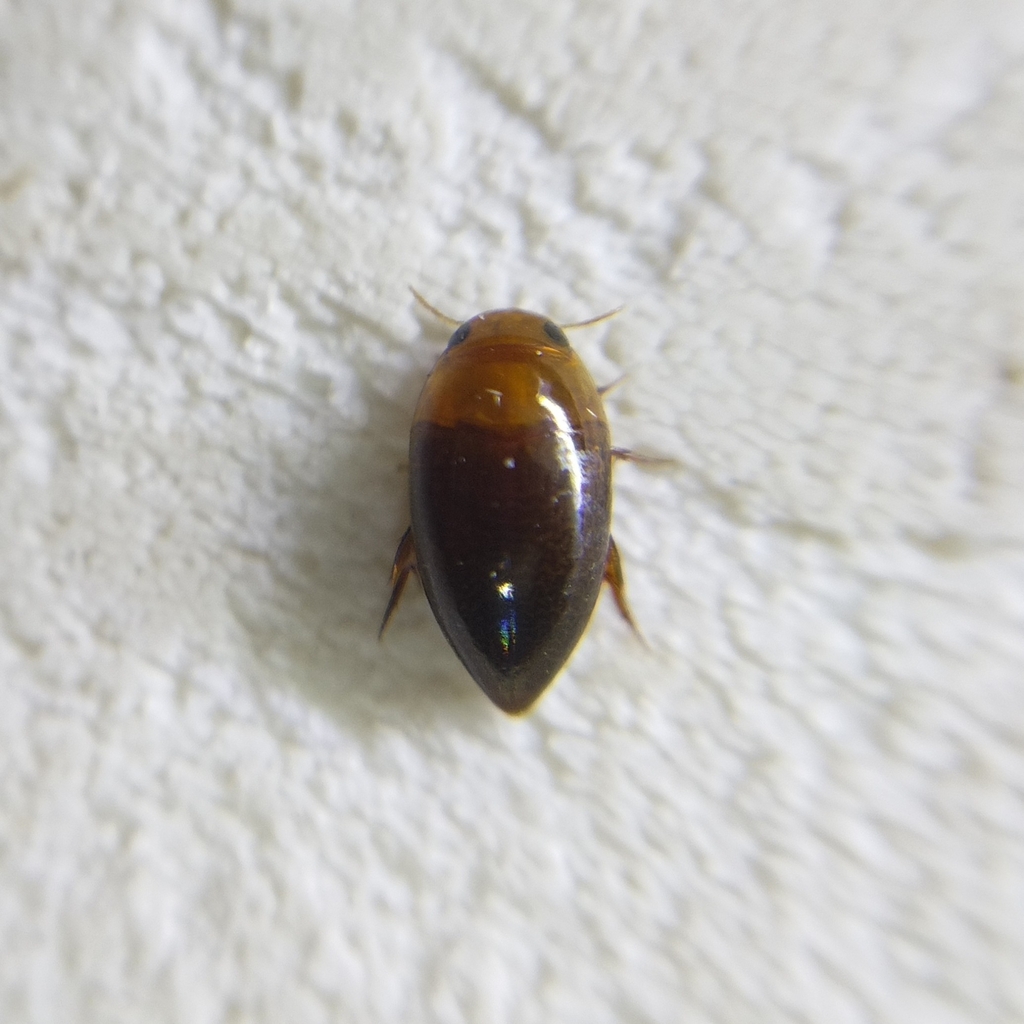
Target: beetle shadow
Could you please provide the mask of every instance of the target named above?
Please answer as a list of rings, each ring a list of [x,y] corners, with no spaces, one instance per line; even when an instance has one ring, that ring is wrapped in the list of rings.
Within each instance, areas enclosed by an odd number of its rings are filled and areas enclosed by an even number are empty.
[[[389,724],[433,731],[437,728],[475,730],[493,711],[443,639],[417,582],[411,583],[381,642],[377,635],[389,592],[389,575],[394,551],[408,523],[406,482],[408,435],[417,396],[438,348],[433,331],[424,330],[417,342],[425,347],[426,359],[417,359],[391,379],[386,391],[365,382],[372,379],[371,369],[357,366],[363,415],[359,426],[341,425],[321,431],[327,442],[308,453],[313,472],[288,475],[273,533],[267,540],[265,586],[253,588],[241,580],[229,595],[236,617],[248,635],[251,655],[250,678],[261,679],[269,689],[291,689],[351,730],[368,731]],[[325,407],[324,416],[338,415]]]

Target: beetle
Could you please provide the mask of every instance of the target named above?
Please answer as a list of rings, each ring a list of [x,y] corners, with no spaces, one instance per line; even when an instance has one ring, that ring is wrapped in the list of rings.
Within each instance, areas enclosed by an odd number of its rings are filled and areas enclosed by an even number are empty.
[[[627,599],[620,556],[610,532],[612,460],[639,458],[627,450],[613,448],[601,395],[608,388],[598,388],[561,327],[542,315],[519,309],[489,310],[462,323],[439,312],[413,290],[420,304],[456,328],[426,380],[415,409],[409,447],[409,489],[411,524],[398,545],[391,573],[391,592],[378,635],[382,635],[400,600],[411,572],[417,573],[441,631],[471,676],[495,705],[512,716],[528,712],[571,655],[587,625],[604,581],[609,584],[619,612],[639,636]],[[619,311],[614,311],[567,327],[595,324]]]

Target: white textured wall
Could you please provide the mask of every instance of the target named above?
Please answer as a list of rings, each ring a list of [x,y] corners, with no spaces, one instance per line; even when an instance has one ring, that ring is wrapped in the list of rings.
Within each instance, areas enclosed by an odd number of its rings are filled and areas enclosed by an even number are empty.
[[[966,1022],[1019,1020],[1024,1012],[1024,12],[1015,0],[522,3],[0,0],[0,1019],[6,1021],[329,1022]],[[557,689],[526,723],[502,719],[458,666],[414,586],[382,647],[375,642],[391,556],[406,520],[403,455],[416,391],[448,332],[415,314],[408,283],[457,316],[517,303],[572,321],[625,301],[625,314],[575,339],[600,381],[630,372],[610,403],[617,443],[679,457],[684,472],[619,470],[616,529],[649,650],[633,640],[607,600]]]

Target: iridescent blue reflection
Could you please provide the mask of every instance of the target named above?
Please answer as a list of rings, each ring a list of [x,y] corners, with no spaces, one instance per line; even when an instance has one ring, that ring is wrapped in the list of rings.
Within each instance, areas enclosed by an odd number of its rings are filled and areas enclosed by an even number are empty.
[[[512,582],[503,582],[497,585],[496,591],[504,606],[499,619],[499,634],[502,650],[507,656],[515,645],[516,628],[515,592]]]

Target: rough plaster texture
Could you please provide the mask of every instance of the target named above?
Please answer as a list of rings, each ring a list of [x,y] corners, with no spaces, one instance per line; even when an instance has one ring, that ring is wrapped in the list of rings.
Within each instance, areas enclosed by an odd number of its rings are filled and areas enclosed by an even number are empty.
[[[1024,186],[1024,10],[1011,0],[898,2],[439,2],[2,0],[0,19],[0,1016],[4,1021],[899,1022],[1012,1021],[1024,1015],[1024,695]],[[621,317],[576,339],[599,380],[630,374],[610,403],[617,443],[679,457],[680,472],[619,470],[615,527],[649,649],[637,644],[606,601],[559,686],[527,722],[503,720],[458,667],[414,587],[382,647],[375,640],[390,559],[406,520],[403,459],[414,397],[447,332],[412,309],[410,282],[454,314],[519,303],[571,321],[625,301]]]

